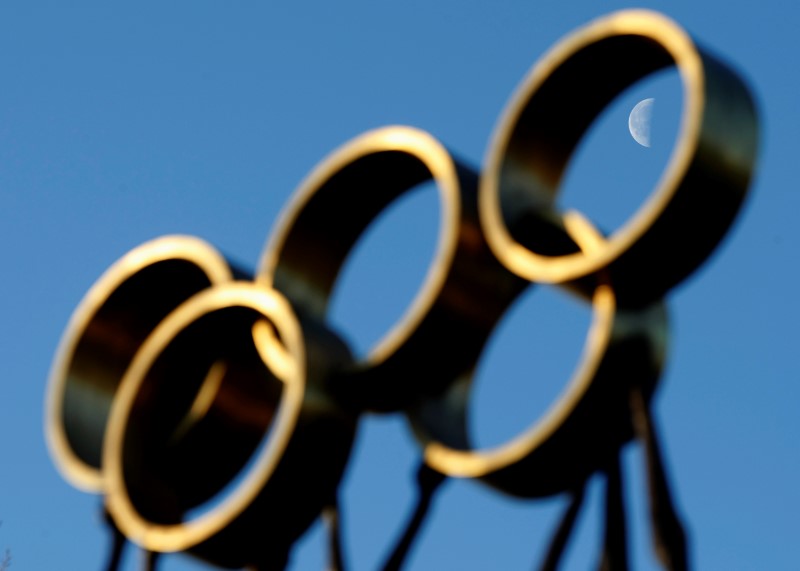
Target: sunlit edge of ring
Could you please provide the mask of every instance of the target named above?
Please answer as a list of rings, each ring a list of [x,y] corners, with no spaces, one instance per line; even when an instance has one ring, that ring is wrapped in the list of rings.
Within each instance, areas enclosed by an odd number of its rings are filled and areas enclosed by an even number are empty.
[[[68,381],[68,372],[74,353],[90,322],[117,287],[134,275],[151,265],[162,261],[183,259],[194,263],[206,273],[211,284],[227,282],[233,279],[231,269],[220,253],[204,240],[189,235],[167,235],[144,243],[130,251],[110,266],[90,288],[73,312],[62,335],[49,373],[45,401],[45,439],[53,462],[61,476],[74,487],[88,493],[103,493],[105,486],[105,477],[101,468],[91,466],[74,453],[65,432],[63,410],[63,403]]]
[[[440,222],[436,248],[424,279],[413,299],[397,322],[373,345],[360,363],[359,367],[370,367],[382,362],[399,349],[428,314],[445,282],[457,249],[462,206],[459,190],[460,184],[454,159],[444,146],[426,131],[407,126],[393,125],[369,131],[344,144],[321,161],[299,186],[280,214],[263,251],[256,274],[256,281],[272,287],[273,274],[279,262],[279,257],[287,236],[302,211],[316,193],[321,188],[344,167],[369,155],[382,152],[401,151],[417,158],[429,171],[438,191],[440,207]]]
[[[121,531],[131,540],[147,549],[163,552],[183,551],[215,535],[248,508],[268,481],[281,459],[298,419],[305,389],[305,351],[300,327],[288,302],[277,292],[251,283],[232,282],[197,294],[167,317],[145,342],[124,377],[110,415],[103,456],[103,468],[107,476],[107,507]],[[159,355],[183,329],[204,315],[229,307],[242,307],[257,310],[278,328],[282,341],[295,360],[295,366],[282,369],[283,390],[277,412],[270,429],[267,444],[261,447],[258,457],[244,478],[221,504],[195,519],[172,525],[164,525],[146,521],[136,510],[127,493],[122,470],[122,451],[127,420],[140,385]]]
[[[616,307],[613,291],[609,286],[602,285],[597,288],[593,297],[593,317],[579,362],[565,388],[541,418],[534,421],[530,427],[506,443],[499,446],[482,449],[457,450],[434,441],[424,442],[424,459],[429,466],[449,476],[463,478],[479,478],[512,465],[521,460],[538,447],[559,428],[570,415],[593,382],[597,370],[604,357],[612,337]]]
[[[697,150],[705,104],[705,78],[701,57],[693,41],[677,23],[662,14],[647,10],[624,10],[595,20],[564,38],[538,61],[516,89],[496,126],[488,146],[479,185],[480,218],[486,239],[496,256],[512,271],[530,280],[545,283],[563,283],[597,271],[616,259],[635,243],[653,224],[679,189]],[[684,100],[681,124],[673,151],[655,188],[630,218],[607,239],[606,247],[589,256],[581,252],[555,258],[534,253],[515,241],[506,228],[501,211],[499,180],[502,163],[509,148],[515,127],[533,95],[548,79],[552,72],[581,50],[598,41],[620,35],[633,35],[656,40],[671,56],[684,85]]]

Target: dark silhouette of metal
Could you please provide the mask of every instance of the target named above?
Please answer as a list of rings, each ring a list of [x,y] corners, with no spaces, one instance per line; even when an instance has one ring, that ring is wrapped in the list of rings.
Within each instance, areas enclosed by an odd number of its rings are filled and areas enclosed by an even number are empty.
[[[655,551],[665,568],[671,571],[683,571],[688,569],[687,544],[684,528],[675,508],[666,474],[658,439],[650,408],[645,402],[640,390],[632,392],[633,417],[637,432],[644,445],[646,454],[651,517],[653,524],[653,540]]]
[[[328,569],[331,571],[345,571],[346,567],[342,547],[341,529],[340,522],[341,513],[338,500],[337,500],[323,510],[322,516],[326,522],[328,529],[328,544],[329,558]]]
[[[386,562],[382,567],[383,571],[399,571],[401,568],[426,517],[435,493],[446,480],[446,476],[433,470],[422,462],[416,473],[417,495],[417,504],[405,529]]]
[[[544,559],[542,565],[539,567],[540,571],[555,571],[563,555],[569,538],[572,532],[585,496],[585,482],[576,490],[571,493],[570,503],[561,520],[552,538]]]
[[[113,519],[107,511],[103,509],[103,516],[104,522],[110,532],[111,538],[111,547],[106,567],[106,571],[118,571],[127,543],[125,536],[114,523]]]
[[[105,568],[108,571],[119,571],[128,543],[126,537],[119,529],[111,516],[107,510],[103,510],[103,520],[111,535],[111,548],[109,552],[108,562]],[[145,550],[140,550],[140,556],[142,559],[142,567],[143,571],[155,571],[157,568],[157,563],[160,558],[161,553]]]
[[[623,495],[623,485],[619,454],[617,454],[610,462],[605,471],[606,477],[604,548],[600,567],[600,571],[627,571],[629,567],[627,549],[625,509]]]

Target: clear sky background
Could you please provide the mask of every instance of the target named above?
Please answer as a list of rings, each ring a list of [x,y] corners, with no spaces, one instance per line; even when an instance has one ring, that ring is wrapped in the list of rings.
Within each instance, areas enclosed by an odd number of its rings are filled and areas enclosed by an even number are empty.
[[[11,549],[14,570],[99,569],[107,554],[107,535],[98,518],[100,499],[71,488],[54,470],[44,443],[42,415],[48,368],[70,314],[92,283],[121,255],[151,238],[178,233],[200,236],[245,265],[253,268],[279,211],[301,179],[328,153],[365,130],[400,123],[427,130],[476,168],[481,164],[494,124],[524,73],[560,38],[593,18],[630,5],[614,1],[407,2],[197,2],[147,3],[3,2],[0,6],[0,245],[3,261],[0,330],[0,549]],[[760,162],[751,193],[731,232],[706,265],[668,296],[672,330],[669,359],[654,405],[678,502],[691,536],[691,559],[698,570],[797,570],[800,461],[798,391],[800,195],[796,188],[800,126],[797,34],[800,10],[793,2],[682,1],[641,3],[671,16],[745,75],[759,100],[762,122]],[[580,352],[590,310],[553,290],[538,288],[525,295],[491,340],[476,383],[474,430],[480,443],[500,443],[537,418],[562,387]],[[564,204],[580,208],[605,228],[613,228],[641,202],[660,172],[673,141],[682,96],[675,73],[637,84],[609,108],[576,157],[563,196]],[[473,481],[451,481],[441,492],[410,561],[410,569],[528,569],[539,559],[565,503],[561,497],[536,502],[511,500]],[[434,192],[426,188],[398,204],[366,238],[343,277],[331,317],[361,353],[392,323],[412,296],[433,250],[439,210]],[[412,507],[413,474],[420,453],[401,416],[365,418],[343,485],[347,558],[353,570],[376,569]],[[634,569],[657,569],[649,543],[641,454],[631,446],[624,454]],[[593,569],[600,548],[601,486],[593,481],[564,569]],[[652,148],[638,146],[627,133],[627,116],[635,102],[655,96]],[[320,569],[324,557],[323,536],[317,525],[297,544],[290,569]],[[164,559],[164,571],[207,568],[181,555]],[[136,568],[131,552],[124,569]]]

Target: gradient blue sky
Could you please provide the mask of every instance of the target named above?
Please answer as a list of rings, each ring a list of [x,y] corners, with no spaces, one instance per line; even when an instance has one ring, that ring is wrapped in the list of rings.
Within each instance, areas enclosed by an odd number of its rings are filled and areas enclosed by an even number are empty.
[[[42,410],[49,364],[69,315],[94,280],[123,253],[153,237],[177,233],[197,235],[253,268],[280,208],[303,177],[330,151],[368,129],[403,123],[429,131],[474,166],[481,163],[494,124],[525,71],[559,38],[597,16],[631,5],[614,1],[408,2],[195,2],[181,3],[9,2],[0,3],[0,242],[5,267],[0,289],[3,378],[0,388],[0,549],[11,549],[14,570],[99,569],[109,545],[98,519],[99,499],[73,489],[55,472],[44,444]],[[800,197],[796,188],[800,48],[797,44],[800,8],[790,2],[682,1],[641,3],[668,14],[741,71],[755,91],[762,115],[762,145],[758,172],[745,208],[725,241],[702,269],[668,296],[672,328],[669,359],[655,406],[677,497],[691,535],[691,557],[697,569],[796,570],[800,466],[798,364]],[[499,442],[535,419],[563,385],[580,351],[589,311],[556,292],[541,288],[525,296],[494,337],[478,377],[474,407],[479,442]],[[635,208],[659,173],[674,137],[681,92],[674,72],[636,86],[609,109],[581,149],[566,183],[564,200],[610,229]],[[563,498],[534,502],[511,501],[472,481],[453,481],[442,492],[409,564],[411,569],[524,569],[537,562],[564,504]],[[361,352],[392,322],[412,295],[434,246],[438,205],[429,188],[401,202],[369,236],[345,274],[334,306],[334,319]],[[344,484],[346,550],[352,570],[376,568],[410,508],[418,449],[400,416],[365,418]],[[657,569],[648,543],[640,453],[633,447],[625,455],[634,569]],[[564,569],[592,569],[599,549],[599,486],[594,482]],[[653,148],[638,147],[627,132],[627,112],[644,97],[655,97]],[[290,569],[321,569],[323,538],[317,526],[298,544]],[[163,571],[206,568],[182,555],[165,558]]]

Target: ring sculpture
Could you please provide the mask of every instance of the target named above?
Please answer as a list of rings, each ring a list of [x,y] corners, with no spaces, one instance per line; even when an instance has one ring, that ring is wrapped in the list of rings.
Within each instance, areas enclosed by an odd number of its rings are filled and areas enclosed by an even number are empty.
[[[337,492],[362,412],[405,414],[421,447],[419,506],[383,568],[399,569],[436,489],[446,477],[474,478],[507,494],[534,499],[564,492],[573,497],[540,568],[556,568],[590,476],[601,471],[607,478],[603,569],[627,569],[619,458],[620,447],[635,436],[645,445],[656,551],[666,569],[689,567],[683,528],[673,507],[648,406],[665,358],[667,324],[663,297],[704,262],[729,229],[747,192],[757,150],[757,116],[748,88],[733,70],[696,45],[678,25],[660,14],[634,9],[598,19],[560,41],[532,68],[499,118],[482,171],[459,161],[431,136],[414,128],[395,126],[364,133],[329,156],[303,181],[280,216],[253,275],[233,266],[211,246],[195,237],[169,236],[146,243],[121,258],[92,287],[71,317],[53,363],[46,407],[46,433],[53,460],[67,481],[84,490],[103,494],[106,513],[116,538],[108,569],[115,569],[126,538],[145,548],[153,568],[157,553],[183,551],[223,568],[283,569],[293,544],[319,515],[331,516],[331,567],[342,568],[336,521]],[[592,307],[593,317],[579,364],[558,399],[524,431],[496,448],[478,449],[470,444],[465,422],[473,371],[496,324],[523,290],[539,282],[569,289]],[[671,65],[677,69],[684,87],[684,109],[676,145],[657,187],[622,227],[605,234],[577,211],[560,212],[556,201],[564,168],[590,124],[615,96],[648,74]],[[436,184],[442,213],[434,260],[407,311],[364,358],[356,358],[327,322],[330,293],[354,244],[377,215],[402,194],[428,180]]]

